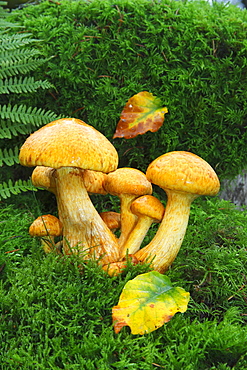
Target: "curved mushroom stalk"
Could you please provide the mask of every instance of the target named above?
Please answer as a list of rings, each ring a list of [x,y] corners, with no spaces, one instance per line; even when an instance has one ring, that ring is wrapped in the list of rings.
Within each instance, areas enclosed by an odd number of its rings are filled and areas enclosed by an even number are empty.
[[[85,258],[88,253],[97,259],[102,257],[101,263],[107,263],[118,260],[119,256],[117,240],[116,238],[106,225],[94,207],[84,185],[82,174],[83,170],[72,167],[62,167],[56,170],[55,181],[56,179],[56,189],[59,217],[63,224],[63,248],[65,254],[77,253]]]
[[[131,205],[130,209],[132,213],[138,217],[137,223],[136,224],[129,235],[129,236],[121,251],[120,257],[125,257],[126,253],[131,254],[136,253],[139,249],[149,229],[153,223],[160,223],[164,215],[165,208],[161,202],[155,197],[151,195],[144,195],[134,200]]]
[[[121,216],[121,232],[120,236],[118,240],[119,245],[119,249],[122,250],[132,230],[137,222],[137,216],[132,213],[130,209],[132,201],[136,199],[138,197],[137,196],[125,194],[124,196],[120,195],[119,196],[120,200]]]
[[[53,252],[54,252],[61,255],[62,253],[62,241],[55,243],[55,238],[52,236],[49,236],[45,237],[41,237],[41,246],[46,254]]]
[[[152,185],[147,179],[145,174],[139,170],[132,168],[122,167],[124,168],[119,168],[112,172],[107,175],[103,183],[103,187],[108,193],[120,197],[121,229],[120,237],[118,241],[120,252],[123,247],[130,233],[135,225],[137,221],[137,216],[132,213],[130,209],[132,201],[142,195],[152,193]]]
[[[171,191],[172,192],[167,191],[168,198],[164,217],[155,236],[149,244],[134,254],[135,257],[141,262],[145,261],[150,262],[152,261],[152,267],[153,269],[162,273],[166,271],[175,259],[179,251],[185,235],[188,223],[191,203],[198,196],[188,194]]]

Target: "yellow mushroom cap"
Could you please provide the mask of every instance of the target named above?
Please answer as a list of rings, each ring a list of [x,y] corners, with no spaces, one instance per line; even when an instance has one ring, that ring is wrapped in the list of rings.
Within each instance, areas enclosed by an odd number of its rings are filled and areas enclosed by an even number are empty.
[[[39,236],[39,237],[51,235],[49,236],[58,236],[62,235],[62,231],[63,227],[61,221],[56,217],[52,215],[48,214],[48,215],[39,216],[32,224],[29,229],[29,234],[32,236]]]
[[[131,208],[132,213],[139,217],[146,216],[150,218],[155,222],[161,222],[162,219],[164,215],[165,209],[165,208],[161,202],[155,197],[151,195],[146,195],[139,197],[133,201],[130,208]]]
[[[55,168],[68,167],[74,167],[99,171],[107,173],[115,170],[118,165],[118,155],[116,150],[107,138],[93,127],[78,119],[72,118],[64,118],[52,122],[44,126],[29,136],[21,148],[19,156],[20,163],[25,166],[43,166]]]
[[[180,192],[184,192],[199,195],[209,195],[213,196],[217,194],[220,188],[220,183],[216,173],[210,165],[204,160],[198,156],[192,153],[184,151],[174,151],[162,155],[153,161],[148,167],[146,174],[148,180],[162,188]]]
[[[106,178],[103,185],[106,191],[111,194],[116,196],[124,194],[129,194],[137,196],[147,194],[152,194],[152,185],[147,179],[145,174],[137,169],[124,167],[125,168],[119,168],[113,172],[109,173]]]

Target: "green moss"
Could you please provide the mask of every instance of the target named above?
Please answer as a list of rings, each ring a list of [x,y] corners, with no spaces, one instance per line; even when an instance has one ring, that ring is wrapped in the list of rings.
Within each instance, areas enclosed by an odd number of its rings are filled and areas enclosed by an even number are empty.
[[[36,96],[35,103],[65,116],[75,116],[84,120],[104,133],[108,138],[112,137],[122,109],[129,97],[145,89],[160,97],[169,110],[162,128],[156,133],[148,133],[131,140],[115,139],[114,143],[120,155],[120,166],[132,166],[144,170],[151,161],[165,152],[173,150],[186,150],[194,152],[209,162],[217,171],[221,177],[230,177],[236,174],[246,165],[247,84],[246,61],[246,47],[247,13],[234,6],[216,3],[211,6],[206,2],[188,2],[164,0],[160,1],[137,0],[71,1],[65,0],[60,3],[44,1],[36,5],[12,12],[11,19],[17,19],[38,38],[44,41],[39,48],[46,57],[53,57],[44,68],[35,73],[36,77],[44,76],[57,88],[50,94],[43,92]]]
[[[114,334],[111,318],[111,307],[116,305],[123,287],[129,279],[144,271],[137,267],[128,268],[123,275],[110,279],[93,261],[85,265],[77,259],[61,258],[52,254],[46,256],[40,247],[40,242],[28,236],[28,228],[39,209],[28,206],[31,202],[24,201],[21,195],[22,205],[17,207],[0,204],[1,233],[0,244],[0,267],[5,263],[5,267],[0,273],[0,370],[20,369],[31,370],[64,369],[69,370],[73,369],[100,370],[117,369],[152,370],[156,368],[162,368],[174,370],[243,370],[247,366],[246,285],[246,268],[247,264],[246,243],[246,212],[236,210],[230,203],[216,199],[194,201],[187,234],[178,256],[168,274],[175,285],[183,287],[192,294],[188,309],[184,314],[176,314],[171,321],[152,333],[143,336],[131,335],[128,327],[124,327],[118,335]],[[85,270],[81,274],[82,264]]]

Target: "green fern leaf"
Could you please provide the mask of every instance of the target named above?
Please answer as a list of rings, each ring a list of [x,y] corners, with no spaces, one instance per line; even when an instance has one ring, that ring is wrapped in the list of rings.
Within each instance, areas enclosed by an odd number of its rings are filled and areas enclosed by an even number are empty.
[[[9,121],[2,121],[1,119],[0,124],[0,139],[10,139],[13,137],[11,136],[16,136],[16,130],[9,126]]]
[[[26,180],[28,181],[22,180],[18,180],[15,182],[14,183],[11,179],[7,181],[9,182],[4,182],[0,184],[0,200],[9,198],[11,195],[15,195],[26,191],[37,191],[37,189],[32,185],[31,180]]]
[[[0,118],[3,120],[11,120],[15,125],[16,130],[21,133],[21,126],[26,125],[31,129],[34,127],[39,127],[52,121],[59,118],[54,112],[50,111],[46,111],[41,108],[34,107],[29,107],[25,105],[16,105],[12,106],[10,105],[6,105],[0,106]],[[30,133],[30,131],[25,130],[25,133]],[[8,128],[11,130],[11,124]]]
[[[36,80],[28,75],[23,77],[19,75],[24,75],[38,68],[49,59],[39,57],[40,53],[38,49],[32,46],[40,40],[33,39],[31,34],[17,33],[9,36],[8,32],[11,28],[18,27],[18,24],[10,24],[5,21],[5,15],[0,3],[0,94],[14,94],[31,93],[35,92],[39,89],[48,89],[54,87],[47,80]],[[30,134],[35,128],[41,126],[58,118],[56,114],[50,111],[46,111],[41,108],[32,108],[22,104],[16,105],[5,104],[7,105],[0,105],[0,140],[2,139],[0,151],[0,167],[8,166],[12,166],[19,163],[19,148],[17,144],[21,139],[21,137],[16,139],[12,142],[5,140],[22,135]],[[5,180],[4,176],[5,172],[3,167],[3,175],[0,186],[0,199],[5,199],[15,194],[30,190],[37,190],[32,184],[30,180],[26,181],[21,179],[14,182],[11,180]],[[6,95],[3,100],[6,101]],[[17,95],[16,100],[19,100]]]
[[[7,60],[12,62],[13,61],[20,61],[27,58],[32,58],[38,55],[40,55],[40,51],[36,49],[24,48],[20,48],[20,49],[4,51],[0,52],[0,60],[6,61]]]
[[[0,29],[2,29],[6,30],[6,28],[22,28],[23,26],[18,25],[11,22],[9,22],[5,20],[1,19],[0,22]],[[3,15],[0,10],[0,18]]]
[[[5,35],[1,34],[0,50],[4,51],[7,50],[13,50],[18,49],[23,46],[26,46],[34,42],[38,42],[39,40],[31,38],[32,35],[29,33],[25,33],[27,34],[21,34]]]
[[[11,139],[11,138],[19,135],[20,134],[27,135],[31,133],[33,125],[29,124],[26,124],[26,125],[21,122],[16,122],[12,123],[12,121],[8,119],[9,120],[1,120],[0,118],[0,139]]]
[[[25,58],[21,60],[15,59],[17,60],[14,60],[10,58],[3,57],[2,60],[0,56],[0,65],[2,65],[2,67],[0,71],[0,78],[5,78],[13,76],[19,74],[25,74],[40,67],[47,60],[41,58],[37,59]]]
[[[2,149],[0,149],[0,167],[4,165],[2,164],[6,164],[7,166],[11,166],[17,163],[19,163],[19,149],[16,145],[14,148],[14,149],[11,148],[7,149],[5,147],[2,151]]]
[[[6,9],[2,8],[5,6],[7,6],[7,2],[5,1],[0,1],[0,26],[1,28],[3,23],[4,25],[5,21],[7,23],[4,18],[6,18],[8,14]]]
[[[15,78],[10,77],[9,79],[1,80],[0,81],[0,94],[6,94],[15,93],[19,94],[22,93],[35,92],[40,88],[44,89],[48,89],[52,87],[52,85],[46,80],[40,80],[36,81],[33,77],[23,77],[25,78],[19,77],[21,78],[13,77]]]

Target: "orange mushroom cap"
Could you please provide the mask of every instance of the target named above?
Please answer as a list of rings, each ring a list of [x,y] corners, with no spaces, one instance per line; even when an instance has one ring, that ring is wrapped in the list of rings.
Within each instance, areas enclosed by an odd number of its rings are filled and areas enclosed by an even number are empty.
[[[148,180],[165,190],[170,190],[188,193],[198,195],[207,195],[214,196],[219,192],[220,186],[219,180],[215,172],[207,162],[198,156],[192,153],[184,151],[174,151],[162,155],[153,161],[149,166],[146,173]]]
[[[103,195],[107,194],[107,193],[103,186],[103,183],[107,175],[105,173],[97,171],[89,170],[84,170],[82,175],[84,184],[86,189],[88,193],[102,194]]]
[[[20,149],[19,159],[21,164],[25,166],[43,166],[55,168],[68,167],[75,167],[108,173],[115,170],[118,165],[118,155],[113,145],[109,142],[107,138],[93,127],[78,119],[72,118],[64,118],[52,122],[42,127],[34,133],[30,135]]]
[[[48,214],[47,215],[43,215],[38,217],[31,225],[29,229],[29,234],[32,236],[37,236],[39,237],[51,235],[49,236],[61,236],[62,234],[63,227],[61,221],[56,217],[52,215]]]
[[[146,194],[152,194],[152,187],[151,183],[147,179],[145,174],[141,171],[133,168],[124,167],[116,169],[114,172],[109,173],[106,178],[103,185],[106,191],[111,194],[117,196],[121,196],[125,194],[136,196],[140,196]]]
[[[128,250],[128,254],[133,254],[138,251],[145,237],[147,232],[152,224],[153,223],[159,223],[163,218],[165,212],[165,208],[161,202],[155,197],[151,195],[145,195],[135,199],[132,203],[130,208],[132,213],[136,215],[138,219],[136,224],[129,235],[127,240],[124,245],[121,251],[121,256],[124,257]]]
[[[164,215],[165,209],[165,208],[159,199],[151,195],[146,195],[139,197],[133,201],[131,205],[131,209],[132,213],[133,213],[139,217],[145,216],[151,219],[155,222],[159,223],[162,219]]]

